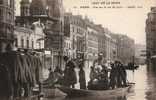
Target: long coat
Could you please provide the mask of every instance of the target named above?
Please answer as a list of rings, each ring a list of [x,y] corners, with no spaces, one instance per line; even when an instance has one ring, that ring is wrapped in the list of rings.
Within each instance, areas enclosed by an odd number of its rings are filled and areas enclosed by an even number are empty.
[[[82,67],[81,69],[80,67],[79,76],[80,88],[81,89],[86,89],[86,83],[85,72]]]
[[[75,70],[73,69],[76,67],[72,61],[70,61],[66,64],[64,74],[64,85],[69,86],[77,83],[77,79]]]

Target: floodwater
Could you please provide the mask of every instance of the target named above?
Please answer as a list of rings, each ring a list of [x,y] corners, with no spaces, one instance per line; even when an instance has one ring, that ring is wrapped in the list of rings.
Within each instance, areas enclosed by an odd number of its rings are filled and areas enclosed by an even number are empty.
[[[145,65],[141,66],[140,65],[139,69],[134,72],[133,71],[129,71],[127,72],[128,74],[128,78],[129,82],[133,82],[137,83],[135,85],[134,92],[133,92],[121,97],[117,97],[107,98],[105,96],[101,97],[89,97],[73,98],[67,98],[63,97],[53,98],[47,98],[49,99],[45,98],[44,100],[156,100],[156,71],[155,73],[151,71],[147,71],[147,66]]]

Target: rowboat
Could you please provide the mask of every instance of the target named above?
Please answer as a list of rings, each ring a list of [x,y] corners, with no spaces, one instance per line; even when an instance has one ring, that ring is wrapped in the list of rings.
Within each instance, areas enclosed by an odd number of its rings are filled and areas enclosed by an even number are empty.
[[[50,98],[59,97],[66,96],[66,94],[57,88],[44,88],[43,87],[42,92],[44,96],[42,97],[46,98]]]
[[[127,87],[119,88],[112,89],[106,90],[91,90],[77,89],[65,87],[61,86],[57,88],[59,89],[63,92],[67,94],[68,97],[74,97],[89,96],[100,96],[98,97],[103,96],[111,97],[116,96],[125,96],[125,95],[133,90],[135,83],[129,83]]]

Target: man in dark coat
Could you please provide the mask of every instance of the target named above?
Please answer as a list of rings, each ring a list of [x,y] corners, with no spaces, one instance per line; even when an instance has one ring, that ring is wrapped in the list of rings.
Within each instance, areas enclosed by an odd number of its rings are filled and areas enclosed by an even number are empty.
[[[110,84],[109,82],[110,88],[114,89],[116,85],[116,80],[117,70],[115,64],[111,64],[110,79]]]
[[[79,66],[80,70],[79,73],[79,77],[80,89],[86,89],[86,83],[85,72],[83,68],[83,67],[84,66],[82,62]]]
[[[127,79],[127,73],[125,67],[124,68],[123,64],[120,65],[121,71],[121,76],[122,86],[127,86],[127,81],[126,83]]]
[[[71,85],[73,89],[75,86],[74,86],[77,82],[76,72],[75,72],[74,68],[76,67],[73,61],[69,60],[70,59],[66,56],[65,55],[64,60],[66,63],[64,73],[64,85],[68,87],[71,87]]]
[[[121,69],[120,65],[121,65],[119,61],[116,61],[115,63],[117,71],[117,87],[121,87],[122,86],[121,73]]]
[[[126,70],[122,63],[120,62],[118,62],[117,69],[118,72],[117,77],[117,83],[118,87],[127,86],[126,79],[127,81],[127,75]]]

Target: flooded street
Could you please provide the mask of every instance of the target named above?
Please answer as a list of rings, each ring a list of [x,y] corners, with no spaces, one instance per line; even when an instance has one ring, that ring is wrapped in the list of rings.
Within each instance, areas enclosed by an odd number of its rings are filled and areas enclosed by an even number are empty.
[[[156,73],[154,76],[154,72],[147,71],[147,67],[144,65],[145,66],[140,66],[140,68],[134,72],[133,71],[129,71],[127,72],[128,74],[128,78],[129,82],[133,82],[137,83],[135,85],[135,89],[133,93],[130,93],[122,97],[118,97],[106,98],[105,96],[101,97],[90,97],[74,98],[66,98],[62,97],[56,98],[43,99],[46,100],[156,100]]]

